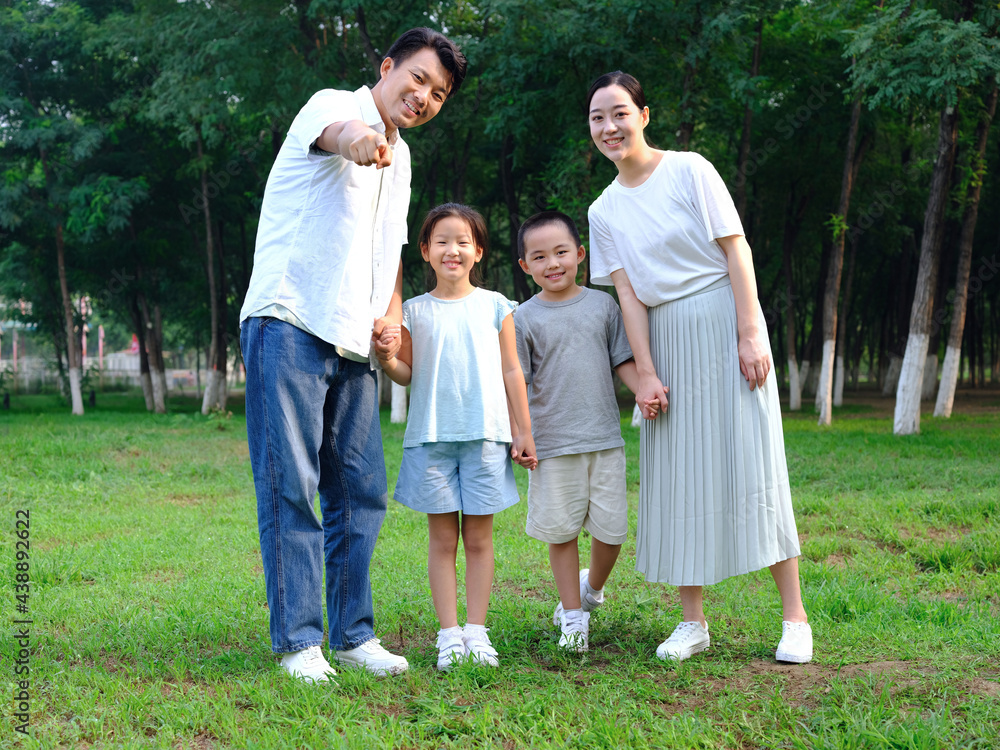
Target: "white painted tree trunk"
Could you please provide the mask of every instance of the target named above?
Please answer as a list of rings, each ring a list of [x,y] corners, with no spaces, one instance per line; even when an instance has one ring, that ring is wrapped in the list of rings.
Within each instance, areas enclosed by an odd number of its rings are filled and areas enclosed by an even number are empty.
[[[930,400],[934,398],[937,388],[938,362],[938,357],[936,353],[927,355],[925,363],[921,393],[922,400]]]
[[[801,385],[799,375],[799,368],[794,358],[788,358],[789,387],[789,409],[792,411],[797,411],[801,409]]]
[[[154,411],[154,401],[152,380],[150,372],[147,371],[141,374],[140,378],[141,386],[147,411]]]
[[[898,435],[915,434],[920,432],[920,406],[923,377],[929,343],[929,335],[910,332],[908,338],[905,355],[902,363],[896,397],[893,432]]]
[[[833,376],[835,339],[824,340],[820,374],[817,387],[816,405],[819,412],[818,425],[830,425],[832,421]]]
[[[938,391],[934,414],[937,417],[950,417],[952,412],[960,365],[961,347],[947,346],[940,385]]]
[[[640,427],[642,420],[642,416],[641,411],[638,404],[636,404],[633,410],[631,422],[631,427],[636,428]]]
[[[166,399],[166,376],[164,371],[155,370],[151,370],[150,375],[152,386],[152,390],[153,410],[157,413],[162,414],[166,413],[165,401]]]
[[[77,415],[84,415],[84,410],[81,386],[81,369],[77,367],[72,367],[68,369],[71,401],[72,405],[72,414]]]
[[[897,390],[903,359],[895,354],[889,354],[889,366],[886,375],[882,393],[883,396],[890,396]]]
[[[202,414],[207,415],[213,410],[225,410],[226,402],[226,390],[225,377],[223,373],[216,369],[212,369],[208,371],[202,407]]]
[[[844,359],[842,355],[838,353],[835,357],[835,366],[833,396],[833,406],[838,407],[843,406],[843,394],[845,382],[845,372]]]
[[[799,380],[801,392],[802,395],[808,395],[808,388],[811,365],[810,360],[804,360],[800,366],[799,371]]]
[[[393,382],[391,384],[391,405],[390,422],[394,424],[401,424],[407,422],[407,387]]]

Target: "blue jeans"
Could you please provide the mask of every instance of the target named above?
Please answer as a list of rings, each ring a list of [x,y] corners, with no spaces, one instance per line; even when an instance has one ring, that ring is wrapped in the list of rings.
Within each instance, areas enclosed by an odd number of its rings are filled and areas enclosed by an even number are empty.
[[[379,420],[376,378],[368,365],[339,357],[333,346],[285,322],[266,317],[248,317],[241,326],[241,344],[246,370],[246,411],[249,448],[257,501],[258,520],[273,652],[294,652],[323,642],[323,569],[326,575],[326,599],[330,647],[336,650],[352,649],[375,636],[369,568],[374,547],[387,507],[387,484]],[[322,520],[313,509],[318,490]]]

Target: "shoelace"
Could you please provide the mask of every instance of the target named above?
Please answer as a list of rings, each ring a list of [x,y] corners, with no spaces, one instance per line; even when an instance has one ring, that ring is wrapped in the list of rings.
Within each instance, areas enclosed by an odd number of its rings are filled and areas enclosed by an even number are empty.
[[[694,630],[698,623],[692,622],[682,622],[677,627],[668,640],[670,642],[677,642],[685,640]]]

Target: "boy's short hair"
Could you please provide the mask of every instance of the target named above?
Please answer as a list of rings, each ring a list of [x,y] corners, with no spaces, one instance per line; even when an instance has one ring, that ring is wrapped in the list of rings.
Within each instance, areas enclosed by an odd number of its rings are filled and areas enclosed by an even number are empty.
[[[429,48],[434,50],[443,66],[451,75],[452,81],[448,96],[455,94],[461,86],[467,71],[467,60],[455,44],[441,33],[426,27],[419,27],[408,30],[395,40],[383,59],[391,58],[395,64],[400,64],[422,49]]]
[[[574,221],[567,214],[557,211],[551,210],[538,213],[530,217],[522,223],[518,233],[518,253],[520,260],[525,260],[525,247],[524,243],[527,233],[533,230],[549,224],[560,224],[564,226],[574,240],[574,247],[578,249],[582,244],[580,234]]]

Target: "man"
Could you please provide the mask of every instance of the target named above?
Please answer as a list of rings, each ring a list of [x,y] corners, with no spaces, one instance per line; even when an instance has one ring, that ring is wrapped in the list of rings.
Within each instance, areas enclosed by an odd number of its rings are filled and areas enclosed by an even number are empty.
[[[374,358],[394,355],[398,338],[390,349],[374,343],[384,326],[401,322],[402,269],[400,261],[410,192],[410,156],[398,130],[427,123],[460,87],[466,72],[466,59],[450,40],[429,28],[410,29],[394,42],[380,66],[378,84],[351,92],[328,89],[316,93],[294,119],[269,176],[262,205],[252,277],[241,313],[241,346],[247,371],[246,412],[273,651],[284,655],[280,664],[292,675],[311,682],[327,681],[336,673],[322,654],[324,560],[330,648],[339,664],[366,668],[376,674],[398,674],[409,668],[405,658],[387,652],[375,636],[369,565],[387,505],[387,486],[381,440]],[[319,491],[322,519],[312,506]]]

